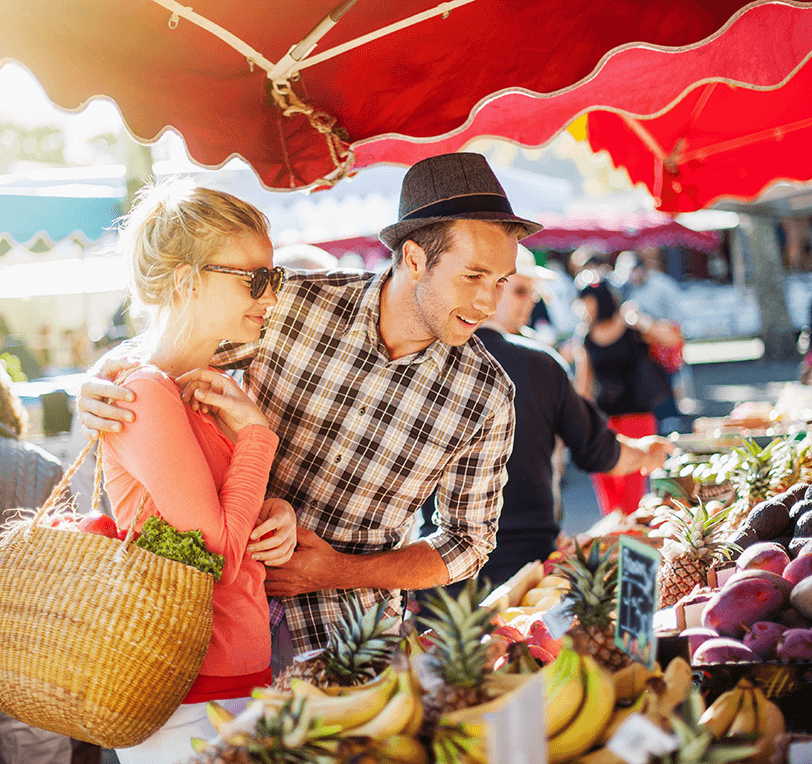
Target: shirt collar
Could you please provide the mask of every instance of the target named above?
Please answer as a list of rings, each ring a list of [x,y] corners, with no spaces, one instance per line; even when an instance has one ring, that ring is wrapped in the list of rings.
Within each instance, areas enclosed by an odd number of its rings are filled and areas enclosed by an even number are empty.
[[[388,355],[380,337],[379,327],[381,294],[383,286],[393,272],[390,266],[383,271],[373,276],[362,290],[358,302],[357,308],[345,331],[344,336],[352,334],[359,335],[365,335],[371,346],[388,359]],[[428,360],[433,360],[439,370],[443,369],[452,347],[436,339],[432,344],[420,351],[389,362],[398,365],[418,364]]]

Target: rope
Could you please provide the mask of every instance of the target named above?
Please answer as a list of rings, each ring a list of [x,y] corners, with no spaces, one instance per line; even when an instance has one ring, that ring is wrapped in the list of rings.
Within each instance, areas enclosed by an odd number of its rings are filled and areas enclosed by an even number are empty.
[[[304,115],[313,129],[322,134],[326,141],[329,153],[336,170],[331,176],[318,179],[315,184],[332,186],[348,175],[354,160],[354,155],[348,144],[344,139],[345,131],[341,128],[336,126],[336,119],[324,112],[318,111],[312,106],[298,98],[287,82],[270,83],[269,89],[274,101],[285,117],[289,117],[299,114]]]
[[[86,457],[95,446],[97,450],[94,472],[94,482],[91,503],[91,512],[98,512],[102,487],[102,449],[103,433],[99,434],[97,441],[91,441],[83,449],[52,491],[48,498],[33,516],[25,532],[25,538],[29,537],[33,529],[46,514],[53,508]],[[131,543],[137,522],[143,510],[149,494],[146,488],[126,536],[121,547],[116,554],[116,559],[120,559]],[[135,366],[121,372],[115,380],[117,384],[123,383],[130,374],[140,367]]]

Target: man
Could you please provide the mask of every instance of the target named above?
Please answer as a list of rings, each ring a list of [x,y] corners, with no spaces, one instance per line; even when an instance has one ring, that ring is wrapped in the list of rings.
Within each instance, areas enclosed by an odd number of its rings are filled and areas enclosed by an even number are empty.
[[[514,275],[510,276],[494,315],[476,331],[476,335],[504,369],[515,385],[516,428],[513,451],[507,465],[509,478],[503,492],[504,500],[495,549],[479,574],[495,583],[503,582],[527,562],[546,558],[555,548],[555,540],[560,530],[554,514],[552,455],[557,434],[569,449],[573,463],[584,471],[623,474],[642,470],[646,473],[662,465],[672,447],[665,439],[654,437],[630,439],[612,432],[594,405],[577,394],[570,381],[565,363],[558,354],[535,341],[521,336],[539,293],[539,286],[546,270],[537,266],[531,253],[520,245]]]
[[[481,155],[462,153],[429,158],[413,166],[404,178],[398,222],[382,230],[381,239],[393,252],[393,268],[376,275],[365,273],[293,274],[282,290],[259,341],[249,346],[225,347],[214,360],[225,368],[244,368],[244,384],[266,414],[280,439],[267,494],[291,502],[299,522],[298,546],[289,563],[267,571],[268,594],[282,599],[295,654],[326,644],[326,625],[340,618],[344,590],[356,590],[365,608],[389,598],[391,614],[400,614],[399,590],[428,588],[475,575],[493,548],[514,427],[512,384],[472,334],[494,312],[505,283],[515,268],[517,240],[538,231],[542,226],[515,216],[500,184]],[[129,392],[100,380],[85,383],[79,405],[87,429],[108,429],[118,426],[99,417],[124,421],[127,414],[99,398],[128,399]],[[436,487],[440,529],[431,537],[407,543],[417,509]],[[266,541],[248,548],[261,558]]]

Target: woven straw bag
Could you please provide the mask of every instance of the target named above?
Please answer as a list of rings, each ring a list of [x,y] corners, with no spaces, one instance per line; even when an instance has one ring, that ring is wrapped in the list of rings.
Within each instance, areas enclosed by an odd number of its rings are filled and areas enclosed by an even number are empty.
[[[152,554],[132,544],[133,529],[146,501],[146,494],[124,542],[90,533],[61,530],[47,526],[59,497],[93,444],[87,446],[33,518],[0,540],[0,710],[28,724],[108,748],[124,748],[139,744],[160,728],[177,709],[197,676],[211,638],[213,577],[187,565]],[[101,484],[101,447],[99,443],[92,507],[97,510]]]

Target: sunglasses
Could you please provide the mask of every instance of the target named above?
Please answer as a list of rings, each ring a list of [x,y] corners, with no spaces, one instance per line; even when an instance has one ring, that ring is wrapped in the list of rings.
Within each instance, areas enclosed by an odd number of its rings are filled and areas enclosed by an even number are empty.
[[[250,278],[250,294],[253,300],[261,299],[269,285],[274,293],[279,293],[286,273],[283,267],[277,266],[272,269],[261,267],[255,270],[247,270],[226,266],[209,264],[203,266],[201,270]]]

